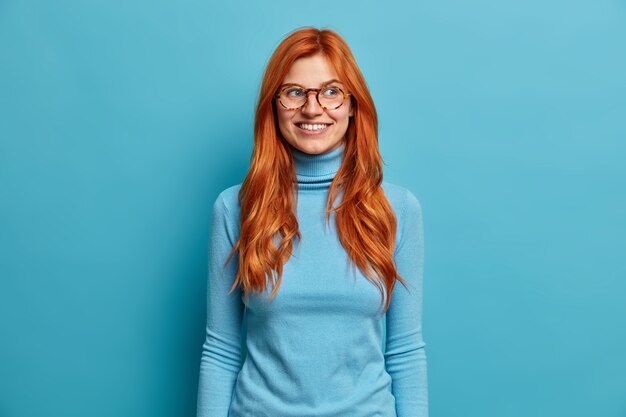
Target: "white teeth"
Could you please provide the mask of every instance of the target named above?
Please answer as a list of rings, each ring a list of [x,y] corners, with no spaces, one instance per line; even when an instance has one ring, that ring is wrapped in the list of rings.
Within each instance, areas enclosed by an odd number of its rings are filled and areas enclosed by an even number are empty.
[[[313,131],[314,130],[318,130],[326,128],[329,125],[323,124],[306,124],[300,123],[302,124],[298,124],[298,125],[300,128]]]

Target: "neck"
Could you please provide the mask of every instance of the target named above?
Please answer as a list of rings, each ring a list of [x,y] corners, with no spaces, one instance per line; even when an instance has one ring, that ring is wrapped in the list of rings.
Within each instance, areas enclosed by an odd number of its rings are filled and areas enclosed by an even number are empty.
[[[312,155],[300,151],[290,146],[294,161],[299,190],[327,190],[330,186],[335,175],[339,169],[343,160],[345,147],[345,143],[341,143],[337,148],[323,154]]]

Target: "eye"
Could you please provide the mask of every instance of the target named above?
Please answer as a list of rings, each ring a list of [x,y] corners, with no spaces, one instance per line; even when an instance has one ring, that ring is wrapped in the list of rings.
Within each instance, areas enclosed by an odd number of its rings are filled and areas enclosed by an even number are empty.
[[[304,91],[302,88],[294,87],[290,87],[285,89],[283,93],[286,97],[295,98],[300,97],[304,95]]]
[[[336,87],[325,87],[322,91],[322,95],[326,97],[335,97],[341,94],[339,89]]]

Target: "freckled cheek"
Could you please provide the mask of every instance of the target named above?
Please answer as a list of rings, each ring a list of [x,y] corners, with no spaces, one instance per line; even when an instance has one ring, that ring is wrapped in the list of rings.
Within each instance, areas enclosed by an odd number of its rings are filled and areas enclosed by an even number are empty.
[[[333,111],[329,110],[327,111],[330,116],[338,123],[340,123],[348,121],[349,117],[349,108],[345,109],[341,108]]]
[[[293,127],[291,123],[291,119],[290,115],[286,115],[280,112],[277,115],[278,128],[283,137],[287,138],[292,136]]]
[[[278,120],[279,128],[280,126],[282,130],[284,128],[289,128],[289,127],[291,123],[291,115],[287,114],[283,112],[278,112],[277,118]]]

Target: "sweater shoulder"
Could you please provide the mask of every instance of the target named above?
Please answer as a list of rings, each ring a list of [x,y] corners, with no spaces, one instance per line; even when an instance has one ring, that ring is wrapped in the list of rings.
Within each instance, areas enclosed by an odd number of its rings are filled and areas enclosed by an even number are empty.
[[[406,210],[421,212],[421,204],[418,198],[408,188],[395,184],[384,181],[382,183],[382,188],[396,215],[401,217]]]
[[[238,214],[240,210],[238,195],[242,185],[241,183],[229,187],[220,192],[215,200],[215,204],[223,205],[229,213],[234,214]]]
[[[214,202],[213,208],[214,214],[222,218],[234,235],[238,233],[240,218],[240,206],[238,197],[239,191],[241,188],[242,184],[236,184],[225,189],[219,193]]]
[[[405,187],[383,181],[382,187],[387,198],[395,213],[397,222],[396,247],[396,251],[401,246],[401,242],[405,239],[406,229],[413,230],[412,225],[416,222],[421,226],[422,218],[422,208],[419,200],[410,190]]]

